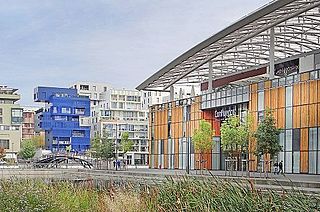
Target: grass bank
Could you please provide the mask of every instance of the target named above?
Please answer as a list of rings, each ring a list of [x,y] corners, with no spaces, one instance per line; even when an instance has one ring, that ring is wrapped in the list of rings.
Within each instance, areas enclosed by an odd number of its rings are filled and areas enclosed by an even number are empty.
[[[117,186],[111,183],[101,186],[94,184],[90,181],[83,184],[77,184],[69,182],[46,182],[42,180],[23,180],[13,179],[0,181],[0,211],[91,211],[248,211],[320,211],[320,197],[305,194],[296,190],[275,192],[271,190],[263,191],[255,189],[253,183],[240,184],[235,182],[229,182],[213,178],[209,180],[198,180],[190,178],[182,178],[178,180],[169,179],[162,184],[150,186],[139,186],[132,184]]]

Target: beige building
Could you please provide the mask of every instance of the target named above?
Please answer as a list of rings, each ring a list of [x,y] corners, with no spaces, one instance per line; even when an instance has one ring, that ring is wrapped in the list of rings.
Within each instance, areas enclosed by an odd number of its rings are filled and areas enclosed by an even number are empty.
[[[23,119],[22,115],[23,111],[19,104],[15,103],[20,99],[20,95],[16,93],[17,89],[9,88],[6,86],[0,86],[0,147],[2,147],[6,150],[6,154],[5,159],[12,159],[16,160],[17,154],[20,150],[20,144],[22,136],[22,128],[21,124]]]

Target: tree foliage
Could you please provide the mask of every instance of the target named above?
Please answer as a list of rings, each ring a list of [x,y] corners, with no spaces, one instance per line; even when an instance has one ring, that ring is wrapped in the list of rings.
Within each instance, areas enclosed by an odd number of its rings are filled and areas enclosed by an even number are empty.
[[[123,132],[121,135],[121,148],[125,155],[126,152],[127,154],[127,152],[132,150],[134,143],[132,140],[129,140],[129,133],[127,132]]]
[[[258,127],[254,135],[256,139],[257,143],[256,148],[256,155],[259,155],[270,154],[271,158],[272,158],[278,153],[282,150],[282,148],[279,143],[279,139],[280,129],[276,128],[275,124],[275,120],[272,114],[271,110],[267,109],[265,112],[265,116],[263,120],[258,124]]]
[[[6,156],[6,152],[4,148],[2,147],[0,147],[0,160],[1,160]]]
[[[31,140],[33,140],[36,146],[36,148],[43,148],[45,145],[45,137],[42,135],[37,135],[33,136]]]
[[[222,124],[220,129],[221,131],[221,146],[224,152],[226,152],[230,154],[233,154],[233,152],[242,152],[248,147],[250,136],[251,138],[253,134],[252,131],[252,120],[251,116],[248,115],[245,120],[246,121],[241,121],[239,116],[234,115],[227,118]]]
[[[93,156],[97,158],[108,159],[112,158],[113,156],[114,150],[114,146],[112,140],[106,138],[102,138],[97,136],[98,137],[94,137],[91,142],[91,151]]]
[[[211,150],[213,146],[212,139],[213,134],[214,132],[211,127],[211,124],[208,122],[204,120],[201,120],[199,129],[195,129],[192,138],[192,140],[194,147],[195,150],[200,152],[200,154],[204,154],[203,153]]]
[[[26,139],[28,140],[24,140],[21,144],[21,152],[20,150],[19,154],[23,159],[30,159],[35,155],[36,151],[36,145],[35,141],[34,141],[31,139]]]

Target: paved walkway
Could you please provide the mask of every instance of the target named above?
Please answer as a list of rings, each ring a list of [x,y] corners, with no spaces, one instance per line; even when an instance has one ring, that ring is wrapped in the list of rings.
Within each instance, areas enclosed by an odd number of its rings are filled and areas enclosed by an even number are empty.
[[[271,179],[280,180],[284,180],[296,182],[311,182],[320,183],[320,175],[300,174],[283,174],[275,175],[272,173],[268,173],[267,178]],[[185,170],[181,170],[161,169],[152,169],[139,168],[135,169],[129,169],[126,171],[121,170],[116,172],[124,172],[128,174],[135,175],[133,174],[140,175],[173,175],[177,175],[182,176],[187,174]],[[203,170],[202,175],[206,175],[211,176],[209,175],[218,176],[243,177],[247,177],[247,172],[243,172],[239,171],[231,173],[223,171],[209,171]],[[250,177],[255,178],[266,178],[265,174],[263,173],[254,172],[250,172]],[[200,171],[201,170],[190,170],[190,176],[197,176],[201,175]],[[111,172],[115,170],[113,170],[108,170],[108,172]]]

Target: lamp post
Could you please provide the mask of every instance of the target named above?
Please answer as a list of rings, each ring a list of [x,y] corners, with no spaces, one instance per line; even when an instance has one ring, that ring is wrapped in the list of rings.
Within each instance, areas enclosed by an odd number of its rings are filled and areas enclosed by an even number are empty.
[[[116,157],[116,162],[115,164],[116,168],[116,172],[118,169],[118,133],[117,135],[118,131],[117,133],[118,124],[115,124],[116,128],[116,134],[115,143]]]

